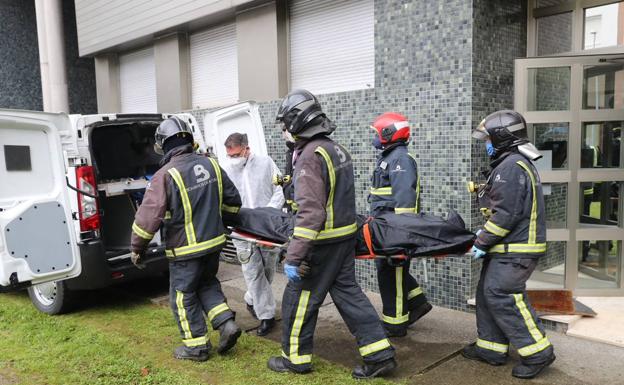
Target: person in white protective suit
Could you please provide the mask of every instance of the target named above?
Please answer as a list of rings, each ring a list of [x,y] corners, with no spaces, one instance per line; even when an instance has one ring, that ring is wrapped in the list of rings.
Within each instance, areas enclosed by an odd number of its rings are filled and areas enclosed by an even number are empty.
[[[283,207],[285,200],[281,187],[273,184],[273,176],[280,173],[273,160],[267,156],[252,153],[248,143],[247,134],[233,133],[226,139],[225,144],[228,160],[223,167],[237,188],[242,199],[242,207],[250,208],[263,207],[271,207],[279,209]],[[260,325],[256,332],[261,336],[268,334],[274,328],[276,303],[271,287],[280,251],[276,249],[261,249],[244,242],[234,240],[234,244],[241,262],[249,261],[242,264],[242,270],[247,286],[247,290],[244,297],[247,304],[247,308],[253,316],[261,321]]]

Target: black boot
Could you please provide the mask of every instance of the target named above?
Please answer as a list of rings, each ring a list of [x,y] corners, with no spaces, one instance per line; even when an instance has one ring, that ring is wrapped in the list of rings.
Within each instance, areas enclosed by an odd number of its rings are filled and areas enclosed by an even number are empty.
[[[409,314],[409,318],[408,325],[412,325],[413,324],[425,315],[430,312],[433,308],[431,304],[427,302],[427,303],[424,304],[415,309],[410,311]]]
[[[405,325],[391,325],[384,323],[383,326],[385,333],[387,337],[403,337],[407,335],[407,326]]]
[[[302,368],[297,368],[286,359],[282,357],[278,357],[276,356],[269,359],[267,364],[268,368],[276,372],[289,372],[299,374],[305,374],[311,372],[311,366],[307,365]]]
[[[253,317],[253,318],[258,319],[257,315],[253,306],[253,305],[246,304],[246,307],[248,311]]]
[[[396,368],[397,364],[394,358],[392,358],[377,363],[371,364],[366,364],[359,366],[355,367],[352,373],[352,377],[356,379],[369,379],[386,375]]]
[[[264,336],[270,333],[270,331],[274,328],[275,324],[275,318],[270,318],[272,319],[267,319],[261,320],[260,326],[259,327],[255,333],[259,336]]]
[[[240,328],[236,324],[233,319],[229,319],[222,324],[218,329],[220,334],[219,347],[218,345],[217,351],[219,354],[223,354],[232,348],[236,343],[242,332]]]
[[[498,366],[506,364],[506,358],[499,360],[495,360],[481,356],[477,350],[476,344],[474,343],[464,347],[461,353],[463,357],[473,360],[484,362],[494,366]]]
[[[521,363],[515,366],[512,371],[512,376],[517,378],[526,379],[531,379],[535,377],[556,360],[554,353],[548,360],[543,363],[539,364],[529,364]]]
[[[208,345],[201,347],[195,347],[191,348],[183,345],[176,348],[174,352],[174,358],[179,359],[196,361],[201,362],[209,360],[209,354],[211,346],[208,342]]]

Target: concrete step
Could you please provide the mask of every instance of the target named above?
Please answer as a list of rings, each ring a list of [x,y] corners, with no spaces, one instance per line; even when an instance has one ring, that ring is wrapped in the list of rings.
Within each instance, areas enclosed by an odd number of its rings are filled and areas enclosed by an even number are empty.
[[[566,333],[570,327],[583,318],[583,316],[579,315],[552,315],[538,314],[538,316],[542,322],[543,326],[548,330],[549,330],[561,333]],[[476,298],[472,298],[467,301],[467,303],[472,310],[476,309]]]

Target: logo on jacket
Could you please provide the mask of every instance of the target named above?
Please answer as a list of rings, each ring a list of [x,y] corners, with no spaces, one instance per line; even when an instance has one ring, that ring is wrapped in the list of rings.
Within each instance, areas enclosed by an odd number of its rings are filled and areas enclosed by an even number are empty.
[[[340,163],[344,163],[347,159],[347,157],[346,155],[338,145],[335,145],[334,148],[340,160]]]
[[[195,174],[197,183],[201,183],[206,181],[208,180],[210,176],[209,172],[205,169],[203,165],[199,164],[196,164],[193,169]]]

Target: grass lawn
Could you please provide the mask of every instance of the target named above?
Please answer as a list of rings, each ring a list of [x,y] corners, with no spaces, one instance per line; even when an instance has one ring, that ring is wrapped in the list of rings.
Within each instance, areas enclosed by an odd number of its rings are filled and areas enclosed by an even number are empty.
[[[244,333],[235,349],[225,356],[213,354],[208,362],[200,363],[181,361],[172,358],[172,351],[181,341],[170,310],[145,301],[107,295],[93,304],[68,315],[49,316],[39,312],[31,305],[28,296],[23,293],[0,294],[0,384],[186,384],[351,384],[360,383],[350,378],[350,369],[316,358],[314,362],[315,372],[305,376],[274,373],[266,368],[267,359],[281,350],[277,343]],[[214,347],[218,343],[218,333],[210,335]],[[365,384],[390,384],[383,380],[375,380]]]

